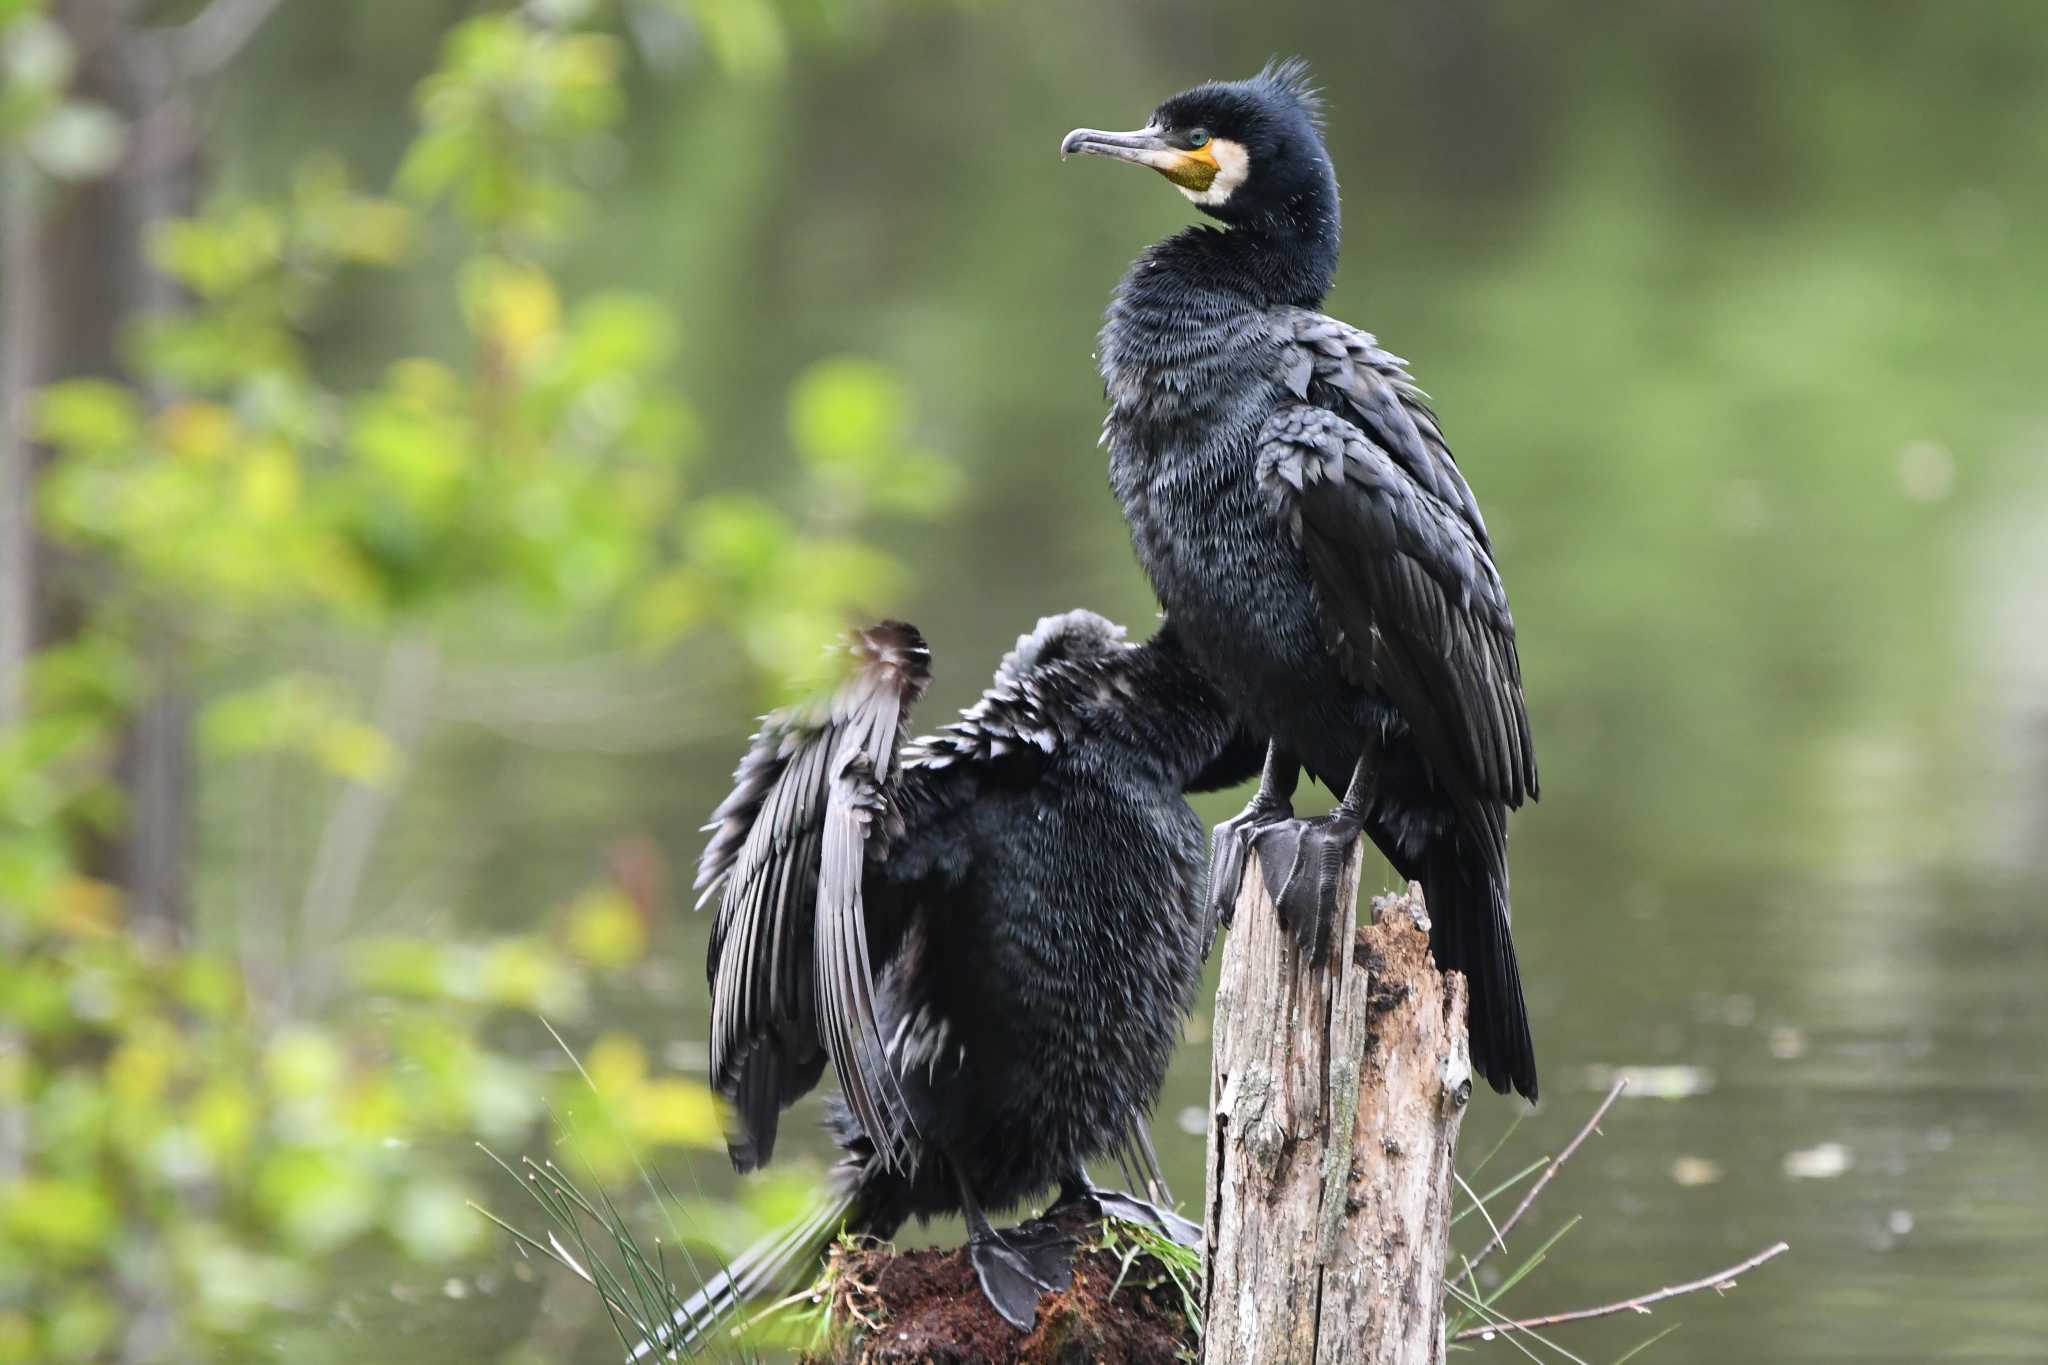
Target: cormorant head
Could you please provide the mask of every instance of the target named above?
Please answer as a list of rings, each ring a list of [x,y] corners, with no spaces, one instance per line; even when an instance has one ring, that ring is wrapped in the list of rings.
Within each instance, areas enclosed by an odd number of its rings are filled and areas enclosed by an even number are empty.
[[[1174,184],[1194,204],[1225,223],[1291,226],[1320,235],[1335,232],[1336,182],[1322,142],[1321,104],[1301,58],[1275,62],[1245,81],[1206,83],[1171,97],[1159,105],[1144,128],[1124,134],[1077,128],[1062,141],[1060,154],[1101,154],[1152,168]]]
[[[1126,641],[1124,628],[1091,611],[1077,609],[1040,619],[1031,633],[1019,637],[1014,648],[1004,657],[997,671],[998,682],[1020,682],[1042,669],[1058,664],[1088,665],[1135,648]]]

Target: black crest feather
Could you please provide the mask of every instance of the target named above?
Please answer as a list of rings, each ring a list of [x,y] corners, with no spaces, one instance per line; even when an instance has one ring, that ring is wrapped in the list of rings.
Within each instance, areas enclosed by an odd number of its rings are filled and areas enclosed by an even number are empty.
[[[1315,86],[1307,61],[1299,56],[1270,59],[1253,80],[1297,102],[1304,111],[1319,134],[1325,131],[1324,106],[1320,90]]]

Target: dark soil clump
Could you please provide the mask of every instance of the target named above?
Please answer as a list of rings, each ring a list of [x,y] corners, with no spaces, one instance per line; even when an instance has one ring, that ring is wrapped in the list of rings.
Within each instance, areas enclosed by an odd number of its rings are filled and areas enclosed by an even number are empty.
[[[885,1248],[835,1253],[833,1317],[838,1337],[833,1347],[805,1357],[805,1365],[1172,1365],[1195,1357],[1199,1343],[1184,1314],[1179,1292],[1160,1263],[1141,1255],[1124,1271],[1121,1254],[1088,1249],[1102,1240],[1098,1226],[1075,1218],[1061,1223],[1079,1243],[1072,1289],[1041,1298],[1034,1330],[1023,1334],[1000,1317],[981,1292],[965,1250],[898,1252]]]

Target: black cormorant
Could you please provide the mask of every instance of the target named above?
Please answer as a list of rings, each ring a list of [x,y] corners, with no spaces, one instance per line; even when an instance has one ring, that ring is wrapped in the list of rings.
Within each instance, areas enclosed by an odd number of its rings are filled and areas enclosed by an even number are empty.
[[[911,707],[927,687],[929,652],[913,627],[888,622],[853,637],[853,673],[825,707],[783,711],[766,719],[711,822],[696,885],[718,905],[709,952],[713,1082],[735,1111],[729,1154],[742,1172],[771,1158],[781,1111],[817,1084],[829,1057],[843,1092],[826,1122],[842,1152],[830,1199],[807,1220],[740,1257],[678,1313],[683,1346],[738,1304],[783,1285],[841,1231],[887,1238],[908,1218],[963,1213],[973,1262],[987,1297],[1015,1325],[1029,1327],[1040,1291],[1068,1283],[1073,1243],[1043,1223],[997,1232],[983,1209],[1009,1207],[1057,1184],[1062,1199],[1199,1241],[1199,1229],[1136,1198],[1091,1187],[1083,1163],[1113,1155],[1157,1178],[1144,1123],[1179,1038],[1206,950],[1202,903],[1203,831],[1182,792],[1243,781],[1258,764],[1259,743],[1237,736],[1233,712],[1166,628],[1142,645],[1091,612],[1047,617],[1004,658],[988,691],[957,721],[925,739],[901,743]]]
[[[1320,105],[1298,60],[1240,82],[1205,84],[1165,100],[1138,132],[1072,131],[1060,151],[1108,156],[1155,169],[1222,225],[1185,228],[1142,252],[1115,290],[1098,352],[1111,409],[1105,429],[1111,480],[1131,526],[1136,551],[1191,655],[1245,707],[1250,726],[1273,739],[1257,795],[1240,817],[1218,828],[1211,883],[1212,912],[1226,916],[1247,847],[1257,848],[1284,915],[1311,953],[1323,950],[1335,912],[1335,870],[1362,826],[1398,871],[1424,885],[1438,964],[1468,977],[1473,1064],[1497,1088],[1536,1097],[1537,1076],[1509,923],[1506,816],[1538,790],[1513,624],[1484,521],[1422,392],[1373,336],[1319,312],[1338,263],[1339,189],[1322,140]],[[1327,818],[1296,821],[1289,803],[1301,765],[1343,799]]]

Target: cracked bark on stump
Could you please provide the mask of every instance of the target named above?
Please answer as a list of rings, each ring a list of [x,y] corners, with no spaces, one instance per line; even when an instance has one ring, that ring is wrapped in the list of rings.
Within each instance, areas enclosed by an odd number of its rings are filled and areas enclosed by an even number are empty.
[[[1257,858],[1248,861],[1225,951],[1215,1011],[1208,1162],[1205,1365],[1427,1365],[1444,1360],[1443,1312],[1457,1132],[1471,1091],[1464,978],[1439,974],[1429,954],[1420,888],[1375,900],[1375,923],[1333,939],[1353,946],[1317,968],[1301,961],[1264,888]],[[1356,847],[1345,865],[1341,903],[1354,904],[1360,857]]]

